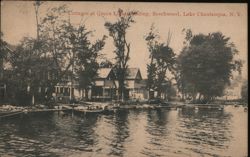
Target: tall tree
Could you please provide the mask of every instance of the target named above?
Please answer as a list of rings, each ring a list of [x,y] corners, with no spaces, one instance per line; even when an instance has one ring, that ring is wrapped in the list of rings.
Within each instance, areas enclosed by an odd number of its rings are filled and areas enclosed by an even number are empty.
[[[94,83],[92,81],[96,74],[98,65],[97,60],[100,54],[100,52],[103,48],[105,43],[106,36],[102,36],[104,38],[96,40],[93,44],[89,39],[89,35],[93,32],[87,30],[84,25],[77,26],[72,24],[70,20],[70,11],[65,4],[61,6],[52,8],[48,10],[46,15],[43,19],[41,25],[41,33],[40,38],[45,38],[46,40],[47,50],[44,55],[45,57],[47,56],[53,60],[52,64],[57,71],[57,76],[53,83],[54,87],[58,83],[64,81],[69,81],[73,82],[75,81],[79,81],[81,90],[83,89],[87,92],[88,88]],[[70,80],[66,79],[70,77]]]
[[[40,51],[41,47],[36,44],[37,40],[32,38],[27,38],[27,37],[22,40],[20,45],[18,45],[16,49],[12,54],[10,59],[13,69],[12,73],[14,74],[11,79],[12,83],[18,85],[12,87],[13,92],[16,94],[16,99],[21,92],[25,97],[25,94],[33,97],[33,99],[39,97],[41,93],[41,88],[43,88],[43,92],[47,86],[48,88],[49,81],[47,75],[47,69],[49,66],[47,60],[41,58],[40,54],[35,52]],[[31,101],[31,97],[29,97],[23,98],[19,96],[20,99],[30,99]],[[31,103],[29,102],[24,102],[29,104]]]
[[[195,101],[197,97],[201,101],[207,102],[213,100],[217,96],[222,96],[226,85],[230,84],[230,80],[233,71],[238,71],[240,72],[242,65],[241,61],[233,58],[238,52],[234,44],[230,42],[230,38],[224,36],[221,32],[209,33],[208,35],[200,34],[196,35],[192,35],[192,32],[190,30],[186,37],[186,44],[180,54],[178,58],[180,74],[180,78],[181,89],[184,93],[189,95]]]
[[[152,26],[149,33],[148,34],[145,39],[147,41],[148,49],[150,53],[149,58],[150,58],[150,62],[147,66],[148,77],[147,86],[149,90],[153,90],[152,89],[157,91],[157,96],[160,97],[168,91],[167,88],[170,88],[171,83],[171,79],[170,78],[166,76],[167,72],[168,71],[174,74],[176,61],[175,54],[172,49],[169,45],[171,38],[171,34],[169,31],[167,41],[166,43],[162,43],[158,42],[159,36],[155,31],[153,26]]]
[[[47,10],[47,14],[43,17],[40,25],[39,40],[25,37],[14,53],[13,52],[12,61],[13,69],[15,76],[13,76],[13,84],[18,84],[17,88],[13,89],[19,93],[27,93],[35,96],[34,98],[39,101],[39,97],[42,97],[40,101],[45,101],[44,99],[51,98],[54,87],[58,83],[72,81],[80,81],[80,89],[86,89],[86,87],[90,85],[96,73],[98,65],[97,61],[100,51],[104,46],[104,41],[106,37],[93,43],[90,42],[89,35],[93,32],[85,30],[87,29],[82,25],[78,27],[71,24],[68,15],[69,11],[65,5],[57,7],[51,8]]]
[[[66,5],[61,5],[61,6],[49,8],[46,13],[45,17],[43,17],[41,21],[40,28],[39,41],[42,40],[46,42],[44,43],[43,56],[44,58],[48,59],[49,63],[49,67],[53,68],[55,76],[53,80],[51,80],[51,88],[48,89],[48,93],[52,93],[55,85],[60,82],[67,81],[69,77],[72,81],[75,76],[74,67],[76,60],[76,56],[73,45],[72,40],[72,35],[77,31],[74,27],[70,22],[70,17],[69,15],[70,11]]]
[[[38,0],[37,0],[33,3],[35,11],[36,25],[37,39],[39,40],[40,31],[39,16],[39,10],[40,6],[45,2],[42,2]]]
[[[74,79],[79,81],[79,85],[80,89],[84,89],[85,91],[85,96],[88,100],[88,94],[87,94],[89,89],[93,84],[93,80],[96,76],[99,65],[97,61],[97,60],[101,54],[100,55],[100,51],[104,48],[106,36],[103,36],[103,38],[97,40],[92,44],[88,38],[88,35],[93,32],[87,31],[85,27],[81,25],[78,29],[77,27],[75,32],[71,32],[71,36],[70,40],[73,47],[73,52],[76,57],[75,59],[76,61],[75,65],[73,68],[76,73],[77,77]]]
[[[156,64],[154,61],[154,53],[155,49],[154,46],[158,44],[158,41],[159,37],[157,33],[155,31],[154,25],[152,25],[150,29],[150,32],[146,35],[145,39],[147,42],[148,49],[150,54],[149,53],[150,62],[151,63],[147,64],[147,87],[149,91],[151,90],[155,90],[156,73],[157,69]]]
[[[128,63],[130,55],[130,43],[128,43],[126,35],[128,29],[134,21],[134,15],[138,12],[132,11],[128,12],[124,12],[121,8],[118,11],[118,17],[117,21],[113,23],[109,22],[106,22],[105,25],[109,32],[109,34],[113,39],[114,44],[115,48],[116,48],[114,52],[116,55],[115,60],[116,58],[115,69],[118,81],[119,87],[118,89],[120,98],[122,100],[124,100],[125,86],[125,82],[126,72],[128,67]]]
[[[43,46],[44,42],[40,41],[40,32],[39,15],[39,9],[40,5],[44,2],[36,1],[33,4],[35,9],[36,23],[36,28],[37,36],[35,40],[31,39],[29,44],[35,44],[31,46],[33,47],[32,48],[30,47],[28,48],[32,49],[33,53],[34,51],[36,55],[41,55],[42,51],[42,44]],[[35,96],[33,91],[32,93],[32,104],[36,103],[35,102]],[[29,72],[34,73],[34,70],[30,70],[32,69],[30,68],[26,70],[31,71]],[[30,88],[30,85],[28,85],[28,88]],[[26,42],[28,41],[23,41]],[[29,54],[32,55],[34,54]],[[41,56],[36,56],[39,57]],[[35,65],[34,66],[35,68]]]

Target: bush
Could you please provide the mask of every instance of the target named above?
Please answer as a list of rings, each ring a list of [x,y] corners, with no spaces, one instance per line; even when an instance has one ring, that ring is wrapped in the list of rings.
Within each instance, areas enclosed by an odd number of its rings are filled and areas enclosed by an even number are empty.
[[[16,94],[16,101],[17,105],[24,106],[31,105],[32,103],[32,96],[28,93],[25,91],[18,91]]]

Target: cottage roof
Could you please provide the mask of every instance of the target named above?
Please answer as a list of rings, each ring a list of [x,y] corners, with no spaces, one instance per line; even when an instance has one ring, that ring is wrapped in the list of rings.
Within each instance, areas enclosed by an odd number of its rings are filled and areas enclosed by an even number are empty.
[[[6,70],[10,70],[12,69],[12,65],[10,61],[11,61],[13,54],[14,51],[16,50],[17,46],[9,44],[10,43],[4,42],[7,44],[3,44],[4,47],[7,51],[4,61],[3,69]]]
[[[110,68],[100,68],[99,70],[98,68],[97,74],[98,74],[97,78],[103,78],[104,79],[108,77],[112,69]]]
[[[127,70],[127,74],[126,79],[141,79],[141,74],[139,68],[128,68]]]
[[[139,68],[128,68],[126,72],[126,79],[142,79],[141,74]],[[112,70],[112,68],[100,68],[99,70],[98,68],[97,74],[98,74],[96,78],[103,79],[107,78],[111,72]]]

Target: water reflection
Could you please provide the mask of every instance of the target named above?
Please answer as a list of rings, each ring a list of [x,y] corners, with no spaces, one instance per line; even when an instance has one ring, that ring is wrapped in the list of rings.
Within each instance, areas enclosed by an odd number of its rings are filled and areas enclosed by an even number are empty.
[[[111,150],[109,154],[110,155],[122,156],[125,150],[124,149],[124,145],[125,141],[129,136],[130,134],[128,126],[128,119],[129,111],[125,111],[119,110],[115,113],[114,118],[114,119],[112,122],[115,128],[113,132],[112,130],[112,135],[114,135],[110,138],[111,144]]]
[[[186,144],[185,149],[192,151],[195,153],[207,155],[212,156],[216,156],[215,152],[226,150],[231,139],[230,122],[231,118],[231,114],[225,112],[217,109],[199,109],[198,111],[192,108],[183,108],[179,113],[179,117],[180,127],[176,134],[178,138],[176,139],[182,141]]]
[[[0,142],[0,155],[3,154],[7,155],[20,156],[28,155],[39,156],[57,156],[56,154],[52,152],[48,152],[46,148],[50,148],[51,146],[46,143],[51,140],[47,139],[49,138],[41,138],[38,136],[42,136],[44,132],[45,133],[54,130],[55,126],[56,126],[53,120],[53,113],[48,113],[44,114],[40,114],[35,116],[25,115],[21,117],[18,117],[14,119],[10,119],[9,122],[3,123],[1,125],[0,141],[4,141],[2,142],[4,143]]]
[[[168,140],[168,136],[169,130],[167,126],[168,122],[168,114],[169,112],[165,110],[157,109],[159,110],[149,110],[147,114],[147,123],[146,130],[149,135],[148,136],[148,144],[145,146],[143,151],[141,152],[145,155],[150,156],[164,156],[164,153],[170,151],[170,149],[167,143],[166,143]]]
[[[144,110],[140,109],[136,110],[119,110],[115,113],[105,115],[95,114],[79,115],[68,113],[58,112],[33,115],[26,115],[12,119],[1,121],[0,130],[0,155],[21,156],[93,156],[97,157],[114,156],[134,156],[143,157],[168,156],[172,157],[195,156],[230,156],[234,157],[247,155],[247,113],[240,109],[230,108],[228,107],[221,111],[216,109],[199,109],[198,111],[193,108],[184,108],[181,110],[168,110],[164,109],[152,110],[154,109]]]

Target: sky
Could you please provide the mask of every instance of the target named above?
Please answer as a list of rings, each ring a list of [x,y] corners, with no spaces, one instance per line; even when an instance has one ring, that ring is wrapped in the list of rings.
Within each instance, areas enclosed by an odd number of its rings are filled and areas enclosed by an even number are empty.
[[[200,33],[206,34],[220,31],[226,36],[231,38],[230,42],[234,42],[239,52],[238,58],[242,59],[245,63],[243,67],[243,78],[247,78],[247,45],[248,41],[247,34],[247,4],[227,3],[171,3],[153,3],[131,2],[58,2],[45,2],[40,8],[40,16],[44,16],[44,15],[49,7],[58,6],[66,3],[71,11],[72,9],[71,22],[77,25],[82,22],[86,25],[87,29],[93,31],[91,38],[91,40],[101,39],[103,35],[109,35],[103,24],[107,21],[114,22],[117,18],[114,13],[120,8],[126,11],[136,10],[139,14],[135,18],[136,23],[132,24],[127,33],[127,39],[131,44],[131,53],[129,64],[130,67],[139,67],[144,78],[146,78],[146,65],[149,60],[149,54],[144,36],[149,32],[152,23],[160,35],[160,41],[165,42],[167,41],[168,32],[172,32],[172,37],[169,46],[173,48],[174,52],[178,55],[182,48],[185,35],[182,32],[183,29],[191,29],[194,35]],[[1,1],[1,31],[4,35],[4,40],[11,44],[17,45],[24,36],[36,37],[36,23],[33,2],[27,1]],[[111,61],[114,57],[114,48],[112,38],[109,37],[102,52]]]

